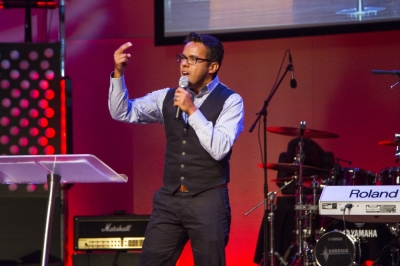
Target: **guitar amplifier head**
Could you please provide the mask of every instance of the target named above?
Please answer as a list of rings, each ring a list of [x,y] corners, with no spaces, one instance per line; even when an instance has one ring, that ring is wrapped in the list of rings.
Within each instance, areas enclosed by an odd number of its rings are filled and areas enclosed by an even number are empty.
[[[122,250],[141,249],[143,244],[145,231],[150,217],[149,215],[106,215],[102,216],[78,216],[74,217],[74,250]]]

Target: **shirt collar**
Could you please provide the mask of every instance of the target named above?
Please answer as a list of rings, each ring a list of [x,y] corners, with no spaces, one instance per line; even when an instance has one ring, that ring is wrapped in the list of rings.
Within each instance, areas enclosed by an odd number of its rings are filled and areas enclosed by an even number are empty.
[[[219,79],[217,75],[212,81],[202,88],[199,94],[194,96],[200,98],[201,97],[208,93],[211,93],[216,87],[219,83]]]

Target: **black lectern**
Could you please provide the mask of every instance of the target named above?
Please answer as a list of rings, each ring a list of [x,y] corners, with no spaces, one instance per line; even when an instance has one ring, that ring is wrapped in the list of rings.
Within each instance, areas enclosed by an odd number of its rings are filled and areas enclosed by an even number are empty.
[[[31,183],[38,184],[47,182],[49,191],[42,255],[41,262],[41,266],[47,266],[48,262],[54,205],[56,192],[59,187],[60,183],[92,183],[115,182],[127,182],[127,176],[118,174],[95,156],[88,154],[72,154],[62,155],[22,155],[0,156],[0,183],[4,184],[17,183]]]

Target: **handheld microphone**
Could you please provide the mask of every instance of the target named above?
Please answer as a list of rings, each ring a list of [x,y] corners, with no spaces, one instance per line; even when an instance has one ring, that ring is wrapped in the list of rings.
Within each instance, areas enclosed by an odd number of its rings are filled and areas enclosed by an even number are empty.
[[[181,76],[180,80],[179,81],[179,87],[186,89],[187,89],[188,85],[189,85],[189,81],[187,76]],[[182,110],[178,107],[180,106],[176,106],[175,120],[180,120],[182,114]]]
[[[293,87],[293,89],[297,87],[297,82],[294,77],[294,68],[292,62],[292,57],[290,51],[289,52],[289,60],[290,68],[291,76],[290,85],[292,89]]]

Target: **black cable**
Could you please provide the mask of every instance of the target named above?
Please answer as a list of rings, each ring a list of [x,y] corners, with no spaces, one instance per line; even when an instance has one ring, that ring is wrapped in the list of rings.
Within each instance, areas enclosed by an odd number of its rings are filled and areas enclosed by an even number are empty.
[[[119,266],[118,263],[119,256],[120,252],[118,250],[116,254],[114,257],[113,264],[110,266]]]
[[[353,205],[348,203],[348,204],[345,205],[343,211],[343,221],[344,231],[346,247],[349,253],[350,261],[350,263],[354,263],[354,257],[356,253],[356,250],[355,250],[357,247],[358,246],[354,245],[354,254],[351,254],[350,251],[347,240],[348,240],[347,235],[346,223],[345,218],[345,211],[346,209],[350,209],[354,206]]]

